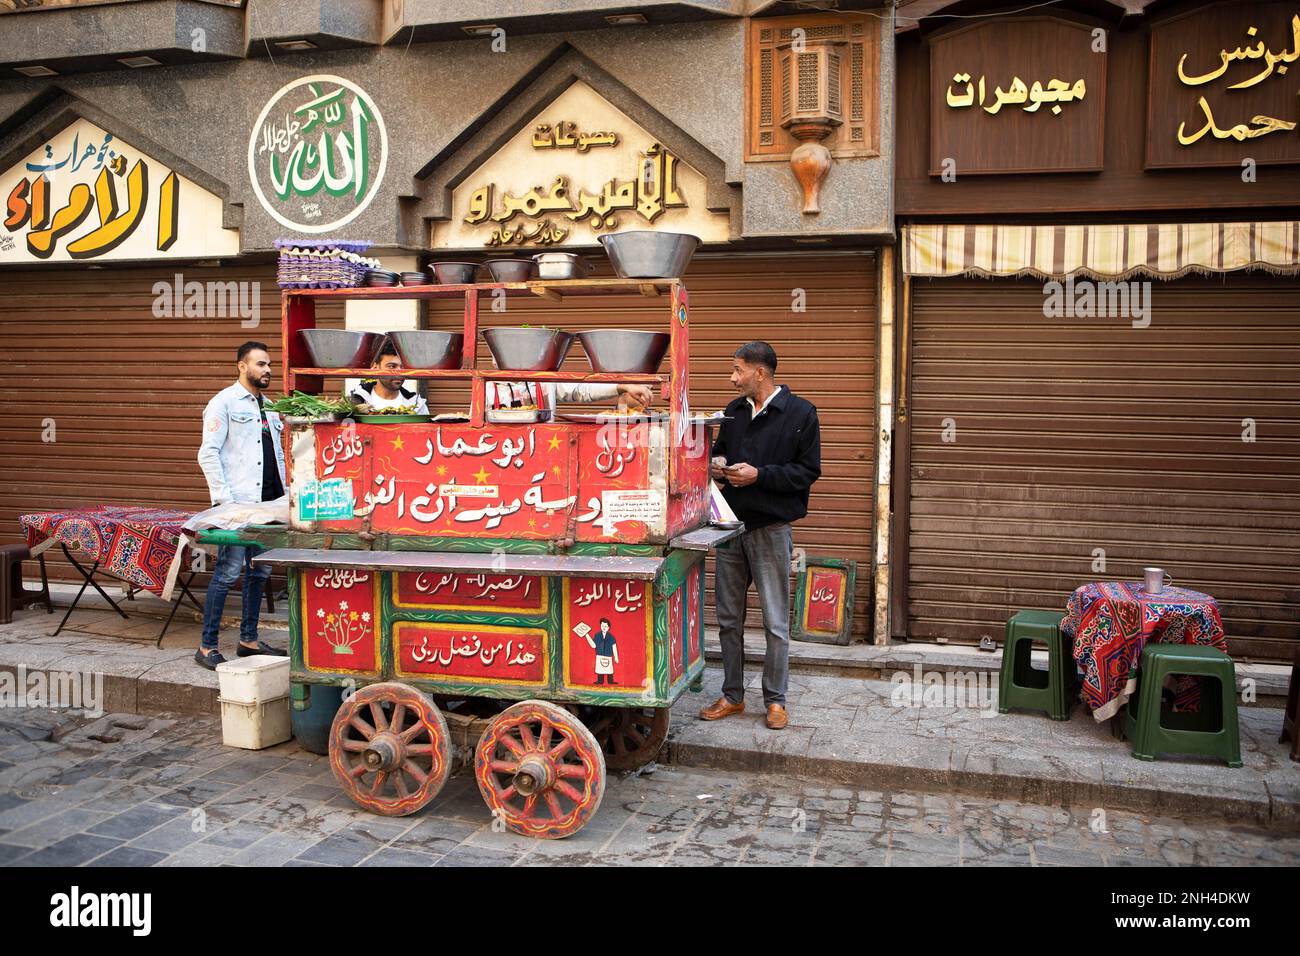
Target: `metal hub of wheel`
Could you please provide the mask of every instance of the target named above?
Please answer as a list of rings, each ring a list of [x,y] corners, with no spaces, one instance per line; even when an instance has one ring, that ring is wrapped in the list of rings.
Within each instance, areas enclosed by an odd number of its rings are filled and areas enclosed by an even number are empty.
[[[533,700],[512,705],[493,719],[480,740],[475,755],[475,776],[482,794],[493,815],[514,833],[548,839],[563,838],[578,832],[595,813],[604,794],[605,762],[597,741],[576,717],[552,703]]]
[[[414,813],[429,803],[445,783],[451,769],[450,740],[445,721],[435,705],[421,692],[398,683],[383,683],[367,686],[342,703],[331,727],[329,753],[331,766],[344,791],[360,806],[378,814],[398,816]]]

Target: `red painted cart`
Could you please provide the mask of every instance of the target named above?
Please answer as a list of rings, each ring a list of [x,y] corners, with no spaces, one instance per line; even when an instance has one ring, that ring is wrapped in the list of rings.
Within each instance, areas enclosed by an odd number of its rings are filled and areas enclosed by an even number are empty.
[[[703,675],[703,565],[708,548],[740,531],[708,527],[709,428],[687,408],[689,301],[681,281],[568,281],[284,292],[285,387],[319,392],[326,378],[367,376],[368,369],[310,369],[298,332],[313,325],[317,300],[463,297],[465,348],[462,369],[396,371],[404,377],[469,382],[469,421],[389,424],[344,421],[289,425],[291,529],[246,531],[243,538],[274,547],[255,559],[287,567],[290,587],[291,662],[296,697],[318,684],[353,687],[333,723],[329,757],[338,780],[357,803],[380,814],[407,815],[426,805],[444,785],[457,749],[453,737],[472,749],[477,782],[492,813],[514,832],[552,839],[573,834],[597,811],[608,766],[631,770],[654,758],[668,733],[668,708]],[[479,300],[498,291],[562,302],[570,296],[619,293],[658,297],[666,306],[672,334],[668,375],[503,372],[476,367]],[[668,415],[559,417],[550,423],[485,422],[485,384],[493,380],[658,383],[669,398]]]

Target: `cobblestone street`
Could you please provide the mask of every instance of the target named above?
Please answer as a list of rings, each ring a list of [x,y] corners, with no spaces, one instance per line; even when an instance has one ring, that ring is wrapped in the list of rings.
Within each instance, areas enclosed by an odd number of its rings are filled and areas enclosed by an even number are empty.
[[[1294,865],[1300,861],[1300,834],[1148,816],[1114,810],[1020,805],[960,795],[828,787],[813,782],[753,773],[726,773],[665,767],[637,776],[611,776],[600,810],[585,830],[567,841],[538,841],[496,831],[468,770],[459,769],[429,808],[408,818],[383,818],[357,810],[338,789],[326,760],[291,743],[257,753],[224,748],[217,718],[168,719],[109,715],[92,721],[46,710],[17,709],[0,712],[0,865],[256,866],[671,865],[762,864],[791,865]]]

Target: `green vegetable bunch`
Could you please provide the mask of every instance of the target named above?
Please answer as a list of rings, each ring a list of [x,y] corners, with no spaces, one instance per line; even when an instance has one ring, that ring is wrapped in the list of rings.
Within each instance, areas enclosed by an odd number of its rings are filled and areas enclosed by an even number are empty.
[[[345,397],[329,398],[312,395],[297,390],[291,395],[286,395],[266,404],[266,408],[277,413],[298,417],[315,418],[351,414],[354,405]]]

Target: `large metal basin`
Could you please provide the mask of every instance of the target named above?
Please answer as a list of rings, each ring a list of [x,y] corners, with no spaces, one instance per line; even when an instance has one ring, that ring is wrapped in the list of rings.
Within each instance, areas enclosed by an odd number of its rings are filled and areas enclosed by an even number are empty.
[[[581,332],[578,336],[586,352],[593,371],[605,373],[641,373],[652,374],[656,372],[670,343],[670,335],[666,333],[623,329],[609,329]]]
[[[551,329],[508,327],[485,329],[482,334],[498,368],[502,370],[535,371],[555,371],[562,364],[574,340],[572,333]]]
[[[384,337],[377,332],[356,331],[318,328],[299,330],[316,368],[365,368],[371,365],[375,351]]]
[[[687,234],[647,230],[631,230],[618,233],[603,235],[599,238],[617,275],[622,278],[677,278],[683,275],[699,241],[698,237]]]
[[[446,285],[473,284],[479,267],[477,263],[453,261],[434,262],[426,268],[433,272],[437,283]]]
[[[536,265],[531,259],[489,259],[484,263],[491,275],[494,282],[500,283],[521,282],[529,281],[533,278]]]
[[[454,333],[431,330],[390,331],[388,335],[401,358],[403,367],[410,369],[452,369],[461,367],[464,337],[463,333]]]

